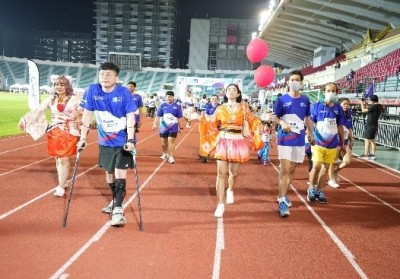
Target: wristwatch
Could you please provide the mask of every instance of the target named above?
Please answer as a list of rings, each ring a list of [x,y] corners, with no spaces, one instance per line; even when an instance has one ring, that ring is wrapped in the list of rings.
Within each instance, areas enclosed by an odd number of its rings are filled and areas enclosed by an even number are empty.
[[[134,143],[134,139],[129,139],[128,138],[127,143]]]

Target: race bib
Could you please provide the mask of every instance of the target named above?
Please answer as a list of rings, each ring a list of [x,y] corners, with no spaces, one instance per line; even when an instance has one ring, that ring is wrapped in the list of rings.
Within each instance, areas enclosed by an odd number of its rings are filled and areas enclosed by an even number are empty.
[[[324,130],[328,132],[329,134],[333,135],[338,133],[337,125],[336,120],[335,118],[331,119],[332,118],[325,118],[323,122]]]
[[[288,123],[291,129],[291,132],[293,132],[297,134],[299,134],[302,132],[300,131],[304,129],[304,124],[302,123],[297,122],[293,121],[289,121]]]

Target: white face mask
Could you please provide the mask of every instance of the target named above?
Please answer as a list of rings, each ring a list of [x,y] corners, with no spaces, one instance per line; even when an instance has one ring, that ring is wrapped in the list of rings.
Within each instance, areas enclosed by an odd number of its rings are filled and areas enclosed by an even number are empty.
[[[301,82],[293,80],[291,81],[289,81],[289,85],[290,91],[300,91],[301,87]]]
[[[326,102],[335,101],[336,97],[336,94],[331,92],[329,93],[325,93],[325,100]]]

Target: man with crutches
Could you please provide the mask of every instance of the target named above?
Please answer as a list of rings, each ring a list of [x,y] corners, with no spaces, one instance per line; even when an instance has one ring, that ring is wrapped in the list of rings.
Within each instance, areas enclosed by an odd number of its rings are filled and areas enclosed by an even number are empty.
[[[117,84],[119,69],[115,64],[107,62],[100,65],[99,72],[99,83],[91,84],[85,93],[80,105],[84,108],[82,119],[81,134],[81,138],[77,145],[78,149],[83,149],[86,145],[86,135],[94,114],[98,128],[99,159],[97,164],[106,171],[106,180],[113,194],[113,199],[101,212],[111,214],[110,222],[112,226],[123,226],[126,222],[122,205],[126,192],[126,182],[127,170],[134,167],[133,156],[131,151],[135,150],[135,120],[134,113],[137,109],[128,89]]]

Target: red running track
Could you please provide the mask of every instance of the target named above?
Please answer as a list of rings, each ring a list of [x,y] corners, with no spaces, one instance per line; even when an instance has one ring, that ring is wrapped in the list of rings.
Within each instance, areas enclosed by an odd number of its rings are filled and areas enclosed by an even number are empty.
[[[277,169],[276,146],[272,147],[271,162],[267,167],[257,164],[255,158],[240,167],[234,205],[228,205],[223,220],[212,217],[216,202],[215,189],[216,165],[214,161],[204,164],[197,159],[198,137],[197,123],[177,138],[176,164],[172,165],[160,160],[161,150],[158,134],[150,129],[152,121],[146,118],[139,134],[138,153],[137,159],[143,211],[144,231],[139,232],[137,203],[133,171],[129,171],[126,215],[128,222],[124,228],[109,227],[108,216],[100,212],[111,198],[103,171],[96,167],[97,157],[96,131],[89,132],[89,146],[82,152],[66,229],[61,226],[67,198],[55,198],[52,191],[57,184],[54,159],[47,157],[44,139],[34,143],[28,136],[19,136],[0,140],[0,165],[0,278],[230,278],[399,278],[400,271],[400,173],[356,158],[350,167],[342,172],[340,189],[327,188],[326,194],[329,203],[325,205],[309,204],[305,201],[307,172],[307,162],[297,168],[289,196],[293,202],[290,218],[281,219],[277,210]]]

